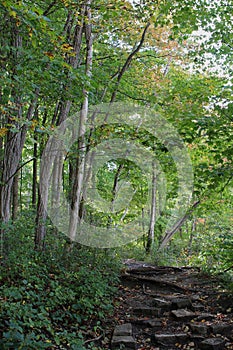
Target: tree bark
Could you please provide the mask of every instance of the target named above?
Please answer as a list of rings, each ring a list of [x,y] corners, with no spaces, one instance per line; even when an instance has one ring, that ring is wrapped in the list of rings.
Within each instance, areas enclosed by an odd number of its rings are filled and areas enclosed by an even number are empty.
[[[84,20],[84,10],[86,6],[82,5],[81,10],[81,23],[76,25],[74,29],[74,33],[73,38],[71,33],[74,20],[74,17],[70,11],[68,14],[67,19],[64,28],[64,35],[66,35],[68,41],[72,40],[72,44],[74,48],[75,57],[67,58],[67,62],[75,69],[78,67],[79,63],[80,53],[81,49],[82,39]],[[35,250],[43,250],[45,247],[46,227],[48,198],[44,198],[48,195],[48,188],[43,190],[43,203],[41,197],[41,191],[39,188],[38,195],[38,201],[36,221],[35,240]],[[68,116],[72,104],[71,100],[67,100],[63,101],[59,101],[56,106],[55,111],[55,116],[58,116],[56,125],[58,126],[66,120]],[[53,182],[60,186],[62,182],[62,178],[61,173],[63,166],[62,160],[57,159],[53,165]],[[69,90],[69,82],[68,85],[64,87],[64,92],[68,92],[66,91]],[[60,110],[58,114],[58,106],[60,106]],[[43,186],[47,183],[43,181]],[[46,184],[49,186],[49,183]]]
[[[85,137],[84,137],[86,130],[86,124],[88,116],[89,98],[89,92],[86,87],[83,91],[83,102],[80,114],[80,118],[78,135],[79,139],[78,144],[79,155],[77,159],[76,168],[75,180],[72,192],[71,207],[71,211],[69,225],[69,237],[72,243],[75,241],[77,233],[77,228],[80,222],[80,209],[82,198],[83,185],[85,168],[86,146]],[[91,6],[92,1],[88,0],[86,4],[86,15],[85,28],[86,50],[86,73],[87,79],[91,77],[92,70],[93,48],[92,23]]]
[[[152,164],[152,191],[151,204],[150,223],[147,240],[146,251],[149,254],[154,243],[154,233],[156,218],[156,195],[157,187],[156,180],[157,182],[156,174],[155,161],[153,161]]]
[[[11,195],[14,177],[16,175],[21,157],[23,148],[25,141],[27,128],[25,125],[16,133],[8,132],[4,149],[4,154],[2,174],[0,188],[0,217],[2,222],[6,223],[10,220],[11,216]],[[38,91],[37,89],[34,100],[31,104],[28,110],[26,119],[29,120],[32,118],[37,100],[38,96]],[[21,120],[22,118],[22,108],[20,104],[19,104],[17,117]],[[15,125],[17,128],[18,126],[16,123]]]
[[[160,245],[159,249],[160,249],[164,248],[169,241],[170,241],[173,236],[179,229],[188,218],[190,215],[200,203],[200,201],[196,201],[192,206],[190,210],[181,218],[180,218],[174,226],[167,232],[165,234]]]
[[[19,204],[18,190],[19,188],[19,173],[18,171],[14,177],[13,185],[12,198],[12,220],[15,221],[17,217]]]
[[[37,199],[37,164],[38,150],[37,139],[37,135],[35,131],[34,136],[34,140],[35,142],[33,148],[33,166],[32,183],[32,206],[35,210],[36,207]]]

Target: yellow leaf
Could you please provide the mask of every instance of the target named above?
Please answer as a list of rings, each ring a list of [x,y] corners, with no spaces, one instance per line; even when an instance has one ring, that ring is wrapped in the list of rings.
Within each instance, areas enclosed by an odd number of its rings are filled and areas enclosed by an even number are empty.
[[[73,46],[72,46],[68,44],[63,44],[61,47],[62,51],[64,52],[68,52],[72,50],[73,50]]]
[[[10,11],[9,14],[11,16],[15,18],[16,18],[17,14],[15,11]]]
[[[8,129],[4,127],[2,128],[0,128],[0,137],[2,137],[6,135],[8,131]]]
[[[54,57],[53,53],[49,52],[45,52],[43,53],[51,59],[55,58]]]

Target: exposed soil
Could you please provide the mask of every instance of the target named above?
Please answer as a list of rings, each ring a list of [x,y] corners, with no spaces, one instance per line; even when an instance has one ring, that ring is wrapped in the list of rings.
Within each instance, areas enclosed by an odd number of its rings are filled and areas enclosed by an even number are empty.
[[[199,269],[183,267],[182,268],[157,266],[128,259],[125,263],[125,269],[122,274],[118,295],[116,301],[114,324],[109,325],[111,329],[106,334],[105,340],[108,344],[102,343],[103,348],[114,349],[160,350],[185,349],[211,349],[215,350],[228,349],[233,349],[233,297],[219,285],[218,280],[200,273]],[[106,340],[111,336],[111,344]]]

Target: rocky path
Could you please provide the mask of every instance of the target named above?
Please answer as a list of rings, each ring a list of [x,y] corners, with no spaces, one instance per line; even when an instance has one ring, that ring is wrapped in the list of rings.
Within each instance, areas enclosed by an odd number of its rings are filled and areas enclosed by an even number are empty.
[[[202,274],[198,270],[190,268],[162,267],[130,260],[125,262],[126,268],[122,276],[116,303],[115,319],[117,320],[111,340],[111,349],[163,350],[188,349],[186,350],[203,349],[209,350],[233,349],[233,297],[220,287],[218,281]]]

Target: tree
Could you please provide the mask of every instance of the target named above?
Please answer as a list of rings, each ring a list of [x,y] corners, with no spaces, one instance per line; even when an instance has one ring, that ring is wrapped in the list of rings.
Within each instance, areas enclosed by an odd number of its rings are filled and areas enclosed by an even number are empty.
[[[10,218],[13,190],[12,185],[15,181],[14,208],[17,208],[17,170],[32,158],[40,157],[45,146],[49,135],[53,133],[54,127],[61,125],[70,114],[81,108],[81,119],[80,136],[76,151],[69,159],[69,166],[63,166],[63,159],[58,159],[53,170],[52,181],[58,188],[63,182],[65,177],[70,177],[67,186],[74,214],[70,224],[70,235],[73,240],[76,224],[74,217],[78,220],[76,213],[82,211],[83,192],[82,191],[83,173],[89,141],[95,143],[92,133],[98,138],[92,129],[89,136],[85,134],[85,122],[90,104],[136,101],[140,105],[151,106],[174,124],[181,134],[194,157],[197,177],[194,202],[198,201],[202,190],[200,180],[204,173],[203,182],[207,181],[209,187],[219,178],[212,175],[211,180],[207,176],[210,172],[207,165],[199,172],[199,158],[202,148],[196,146],[202,138],[203,147],[212,142],[213,150],[221,140],[217,137],[210,137],[216,125],[222,125],[214,114],[220,115],[223,111],[218,103],[224,95],[230,101],[229,93],[221,80],[198,74],[186,73],[188,58],[184,57],[184,48],[189,51],[191,45],[187,40],[192,32],[201,24],[208,29],[209,19],[213,16],[216,32],[221,33],[221,41],[227,32],[219,25],[215,15],[218,10],[225,19],[225,5],[223,0],[220,5],[206,6],[205,2],[192,2],[187,0],[182,3],[174,1],[147,1],[132,3],[125,1],[105,2],[101,0],[89,2],[85,1],[79,5],[70,0],[60,2],[14,3],[8,0],[1,4],[3,23],[2,27],[7,48],[2,54],[2,75],[4,79],[2,94],[3,114],[1,121],[2,149],[1,220],[7,222]],[[37,206],[36,245],[39,249],[43,249],[46,232],[46,200],[43,204],[39,193]],[[172,206],[172,198],[176,190],[175,172],[168,176],[168,183],[171,187],[168,211]],[[230,158],[225,147],[219,152],[210,157],[217,165],[217,159]],[[35,206],[35,182],[39,160],[34,158],[33,205]],[[230,129],[225,124],[226,134],[220,138],[225,145],[230,143]],[[25,157],[25,141],[27,148],[30,143],[30,158]],[[161,156],[166,170],[172,165],[165,162],[166,156]],[[215,105],[210,112],[205,109],[209,104]],[[208,121],[214,120],[213,124],[204,122],[209,112]],[[210,141],[201,137],[207,132]],[[153,150],[152,141],[146,144]],[[13,155],[14,144],[18,151]],[[34,156],[31,147],[34,141]],[[229,175],[232,169],[228,166]],[[176,67],[183,65],[183,69]]]

